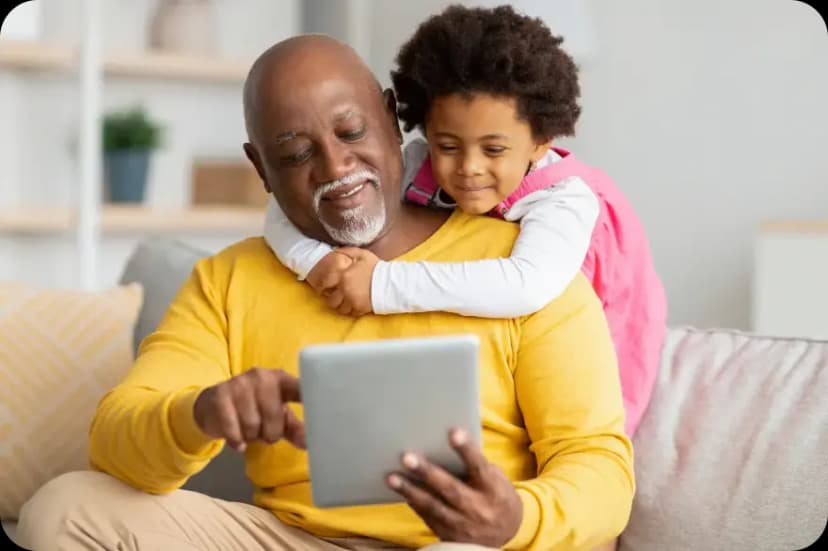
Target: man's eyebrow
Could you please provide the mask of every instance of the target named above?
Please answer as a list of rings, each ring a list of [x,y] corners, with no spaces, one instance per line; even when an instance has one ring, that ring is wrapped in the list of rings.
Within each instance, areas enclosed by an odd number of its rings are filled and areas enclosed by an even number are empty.
[[[290,131],[279,134],[275,137],[274,142],[275,145],[280,145],[297,137],[297,133],[294,131]]]
[[[339,122],[348,119],[356,115],[356,111],[352,108],[347,108],[342,111],[334,116],[334,121]]]
[[[287,131],[276,136],[273,141],[275,145],[281,145],[302,135],[302,132],[292,131]],[[335,121],[336,122],[340,122],[348,119],[356,115],[355,109],[351,108],[347,108],[333,116]]]

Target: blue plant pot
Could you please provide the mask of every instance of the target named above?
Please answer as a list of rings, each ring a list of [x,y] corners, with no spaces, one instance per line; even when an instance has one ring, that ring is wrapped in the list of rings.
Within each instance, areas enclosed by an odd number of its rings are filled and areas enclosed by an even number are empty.
[[[108,200],[112,202],[127,203],[140,203],[144,201],[149,161],[150,151],[143,149],[131,149],[127,150],[107,151],[104,155],[104,173],[109,193]]]

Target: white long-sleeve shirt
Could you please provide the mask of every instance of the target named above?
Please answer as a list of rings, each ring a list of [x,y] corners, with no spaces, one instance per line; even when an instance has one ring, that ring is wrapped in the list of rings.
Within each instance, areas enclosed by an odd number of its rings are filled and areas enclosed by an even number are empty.
[[[537,311],[563,292],[581,268],[585,258],[599,211],[598,198],[581,178],[570,177],[547,188],[533,192],[517,201],[504,216],[507,221],[520,221],[521,229],[510,257],[454,263],[386,261],[378,261],[372,277],[371,296],[373,311],[378,314],[433,311],[446,311],[468,316],[499,318],[523,316]],[[265,239],[280,261],[303,280],[321,258],[333,250],[331,246],[305,236],[287,218],[274,199],[270,200],[265,227]],[[561,158],[551,151],[543,162],[555,162]],[[421,159],[421,155],[405,155],[406,162],[416,157]],[[412,168],[409,164],[404,172],[409,173]]]

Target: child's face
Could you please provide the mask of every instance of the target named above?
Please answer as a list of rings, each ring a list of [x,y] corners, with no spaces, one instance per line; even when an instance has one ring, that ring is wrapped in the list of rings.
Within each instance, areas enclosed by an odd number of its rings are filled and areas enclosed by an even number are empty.
[[[514,191],[519,185],[531,163],[540,160],[549,149],[550,142],[539,143],[534,139],[528,122],[518,118],[517,104],[515,98],[504,98],[483,94],[468,96],[453,94],[436,98],[432,103],[425,123],[426,135],[429,145],[434,176],[439,185],[452,197],[463,211],[473,214],[481,214],[489,212]]]

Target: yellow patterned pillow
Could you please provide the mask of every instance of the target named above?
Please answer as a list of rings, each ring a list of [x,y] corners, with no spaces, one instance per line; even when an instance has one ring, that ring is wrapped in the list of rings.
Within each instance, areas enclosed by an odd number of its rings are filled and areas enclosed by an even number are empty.
[[[87,469],[87,435],[94,409],[102,395],[121,380],[133,363],[133,331],[142,303],[142,288],[138,283],[99,292],[42,289],[23,284],[0,283],[0,519],[16,519],[21,507],[41,485],[58,475],[69,471]]]

